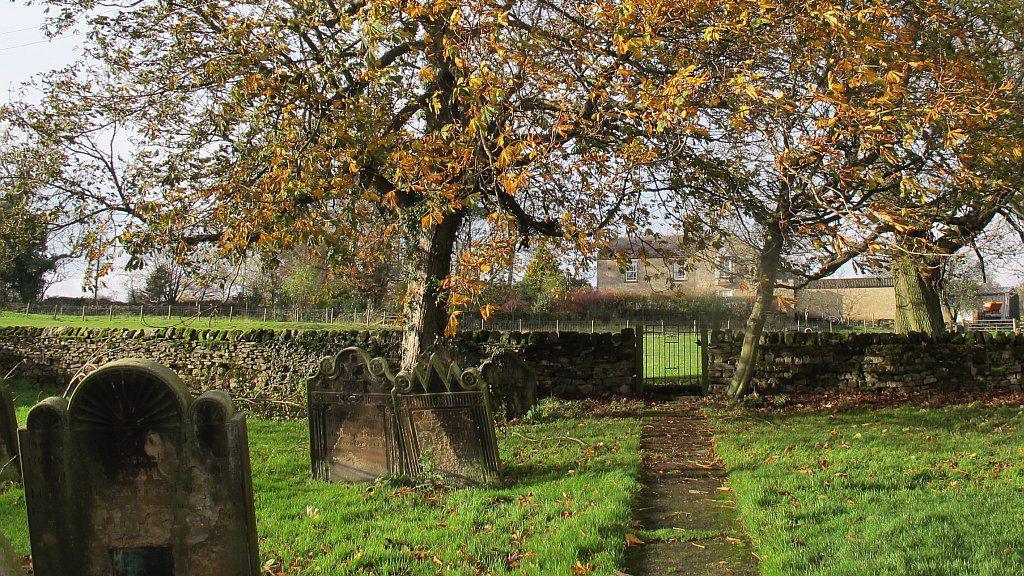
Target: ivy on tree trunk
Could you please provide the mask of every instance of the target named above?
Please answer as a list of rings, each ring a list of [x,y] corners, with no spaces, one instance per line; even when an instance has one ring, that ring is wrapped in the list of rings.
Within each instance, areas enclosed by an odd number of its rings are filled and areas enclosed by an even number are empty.
[[[905,257],[894,261],[892,265],[896,306],[895,315],[895,327],[897,332],[903,334],[914,332],[919,332],[934,336],[941,334],[945,330],[940,295],[938,267],[925,262],[921,262]]]
[[[444,217],[441,222],[418,232],[412,255],[409,261],[410,271],[405,310],[405,327],[401,352],[401,368],[407,370],[412,368],[421,354],[431,349],[442,337],[450,317],[450,310],[441,288],[441,283],[451,272],[456,237],[464,218],[464,212],[458,211]]]

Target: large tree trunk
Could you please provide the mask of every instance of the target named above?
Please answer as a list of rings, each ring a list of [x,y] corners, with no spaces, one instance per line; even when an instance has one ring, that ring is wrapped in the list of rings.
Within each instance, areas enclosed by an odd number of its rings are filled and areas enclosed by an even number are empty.
[[[944,332],[945,326],[939,292],[939,268],[926,261],[922,262],[906,257],[894,261],[892,265],[892,274],[894,282],[896,308],[895,313],[895,328],[898,333],[920,332],[935,336]]]
[[[442,299],[440,284],[451,272],[456,236],[465,216],[461,211],[446,216],[441,223],[420,231],[408,262],[410,271],[404,317],[405,327],[401,352],[401,369],[411,369],[421,354],[435,346],[441,338],[450,317],[448,302]]]
[[[782,233],[777,230],[771,230],[759,256],[757,275],[757,284],[755,298],[751,312],[746,323],[742,347],[728,393],[731,398],[737,399],[751,392],[753,378],[759,355],[760,343],[768,313],[771,311],[782,251]]]

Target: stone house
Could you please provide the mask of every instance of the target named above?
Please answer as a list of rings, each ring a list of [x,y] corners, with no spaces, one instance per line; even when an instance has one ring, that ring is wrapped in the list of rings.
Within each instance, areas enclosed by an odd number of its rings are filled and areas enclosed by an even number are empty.
[[[752,248],[735,239],[720,249],[709,249],[699,253],[687,249],[679,236],[666,236],[655,240],[620,238],[597,261],[597,290],[601,292],[636,295],[679,293],[695,296],[717,296],[727,298],[751,296],[753,288],[748,280],[755,267],[756,254]],[[616,258],[617,254],[623,255],[624,259]]]
[[[753,248],[737,239],[732,239],[719,249],[709,249],[699,253],[686,249],[679,236],[667,236],[660,239],[619,239],[597,262],[597,290],[601,292],[633,295],[684,294],[695,296],[718,296],[724,298],[751,298],[755,287],[751,280],[756,267],[756,254]],[[895,316],[895,296],[892,279],[887,277],[862,277],[858,278],[831,278],[814,281],[799,290],[777,289],[776,294],[793,302],[793,312],[800,318],[843,320],[849,322],[880,322],[893,321]],[[624,259],[615,258],[616,254],[624,255]]]

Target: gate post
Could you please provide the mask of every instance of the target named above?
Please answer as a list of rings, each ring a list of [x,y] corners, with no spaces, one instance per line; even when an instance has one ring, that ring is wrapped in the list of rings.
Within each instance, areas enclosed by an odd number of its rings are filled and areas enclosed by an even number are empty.
[[[644,323],[637,323],[633,329],[635,346],[634,347],[634,388],[637,393],[644,393],[646,381],[644,371],[644,341],[645,337],[644,332]]]
[[[706,325],[701,324],[699,328],[698,339],[698,351],[700,356],[701,374],[700,379],[702,391],[704,395],[708,395],[710,379],[709,369],[708,346],[710,342],[711,332]]]

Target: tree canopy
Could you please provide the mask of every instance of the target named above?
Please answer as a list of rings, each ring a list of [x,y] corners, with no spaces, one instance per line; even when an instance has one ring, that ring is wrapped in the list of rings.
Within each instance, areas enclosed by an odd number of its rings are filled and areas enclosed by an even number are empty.
[[[825,273],[860,253],[876,250],[896,232],[934,217],[953,188],[973,198],[991,179],[990,166],[1015,163],[1013,133],[998,130],[1000,119],[1016,112],[1018,85],[989,65],[989,16],[943,0],[671,1],[310,0],[117,1],[42,0],[51,9],[53,33],[86,23],[88,39],[84,61],[42,79],[43,106],[8,105],[2,115],[14,136],[5,146],[45,168],[33,189],[49,206],[66,205],[68,226],[106,217],[110,236],[82,234],[93,245],[115,237],[135,255],[169,247],[181,257],[197,243],[214,242],[224,254],[314,247],[349,263],[371,261],[387,247],[399,246],[407,288],[403,358],[408,367],[482,291],[488,275],[534,236],[545,236],[587,256],[616,229],[644,233],[673,218],[692,243],[712,242],[727,222],[761,251],[759,299],[770,297],[781,267]],[[452,274],[458,233],[469,220],[484,224],[459,255],[458,274]],[[755,353],[764,314],[755,305],[746,353]]]

